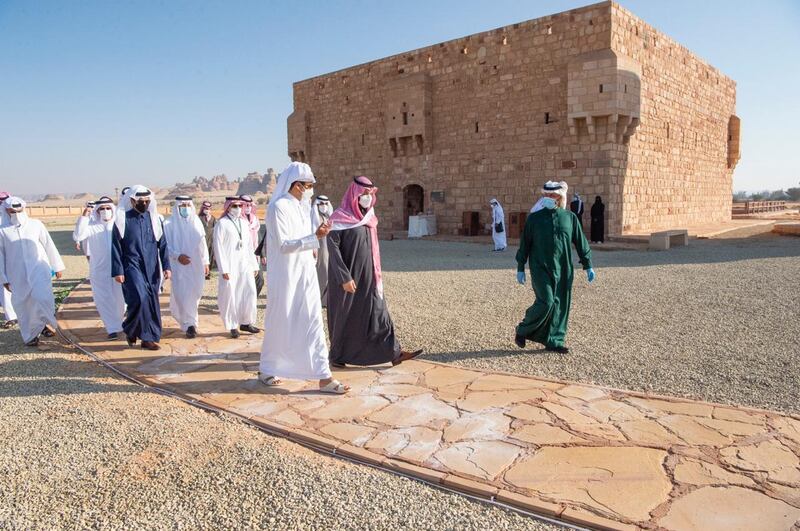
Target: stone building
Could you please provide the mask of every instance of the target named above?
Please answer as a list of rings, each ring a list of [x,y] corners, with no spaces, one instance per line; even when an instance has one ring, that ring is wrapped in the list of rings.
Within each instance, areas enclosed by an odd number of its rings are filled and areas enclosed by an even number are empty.
[[[482,223],[488,222],[490,197],[496,196],[504,205],[512,235],[536,198],[536,192],[545,180],[564,180],[590,204],[598,194],[605,202],[608,234],[639,233],[731,219],[732,172],[739,158],[739,120],[735,115],[735,82],[616,3],[604,2],[407,52],[294,83],[294,111],[288,119],[288,149],[290,158],[310,163],[318,179],[317,191],[338,199],[354,175],[369,175],[381,189],[380,215],[385,229],[399,230],[407,226],[407,216],[422,211],[436,213],[440,232],[454,234],[464,230],[464,212],[479,211]]]

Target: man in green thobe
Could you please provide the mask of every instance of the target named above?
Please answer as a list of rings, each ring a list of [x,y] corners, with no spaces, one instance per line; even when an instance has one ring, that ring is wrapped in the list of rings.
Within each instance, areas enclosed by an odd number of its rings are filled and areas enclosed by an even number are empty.
[[[561,184],[548,182],[542,190],[544,197],[540,202],[544,208],[528,215],[516,257],[518,267],[517,279],[520,284],[525,284],[525,265],[527,261],[531,273],[532,283],[536,298],[534,304],[527,310],[524,318],[516,328],[515,342],[520,348],[524,348],[528,339],[545,345],[546,350],[561,353],[568,353],[565,342],[571,299],[571,292],[574,272],[570,244],[575,246],[589,282],[595,278],[591,260],[591,250],[575,214],[557,205],[560,190],[554,190]]]

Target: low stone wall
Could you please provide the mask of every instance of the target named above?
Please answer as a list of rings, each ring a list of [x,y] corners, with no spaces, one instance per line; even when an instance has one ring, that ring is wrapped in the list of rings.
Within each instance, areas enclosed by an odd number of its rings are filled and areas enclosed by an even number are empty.
[[[780,223],[775,225],[772,231],[777,234],[789,236],[800,236],[800,223]]]
[[[26,207],[28,215],[33,218],[50,218],[77,217],[81,215],[85,207],[83,206],[71,206],[55,205],[39,206],[33,205]],[[161,214],[168,215],[171,213],[171,205],[165,205],[161,204],[158,209]]]

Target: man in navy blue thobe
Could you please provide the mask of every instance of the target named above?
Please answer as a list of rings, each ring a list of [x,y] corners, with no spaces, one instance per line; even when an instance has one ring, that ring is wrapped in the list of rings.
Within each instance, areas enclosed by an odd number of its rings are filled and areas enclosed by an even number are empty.
[[[123,205],[127,212],[118,214],[112,238],[112,275],[122,286],[127,312],[123,327],[129,345],[134,345],[138,338],[142,340],[142,348],[150,350],[158,350],[162,330],[159,297],[162,270],[165,281],[170,278],[170,266],[166,239],[163,235],[161,220],[156,208],[156,201],[150,190],[143,186],[134,186],[128,191],[129,205]]]

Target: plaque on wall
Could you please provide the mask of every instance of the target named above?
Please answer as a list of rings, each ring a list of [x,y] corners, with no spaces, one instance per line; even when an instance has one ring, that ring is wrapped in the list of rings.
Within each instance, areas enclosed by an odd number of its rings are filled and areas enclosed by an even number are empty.
[[[442,203],[445,201],[445,192],[443,191],[432,191],[430,195],[430,198],[431,202]]]

